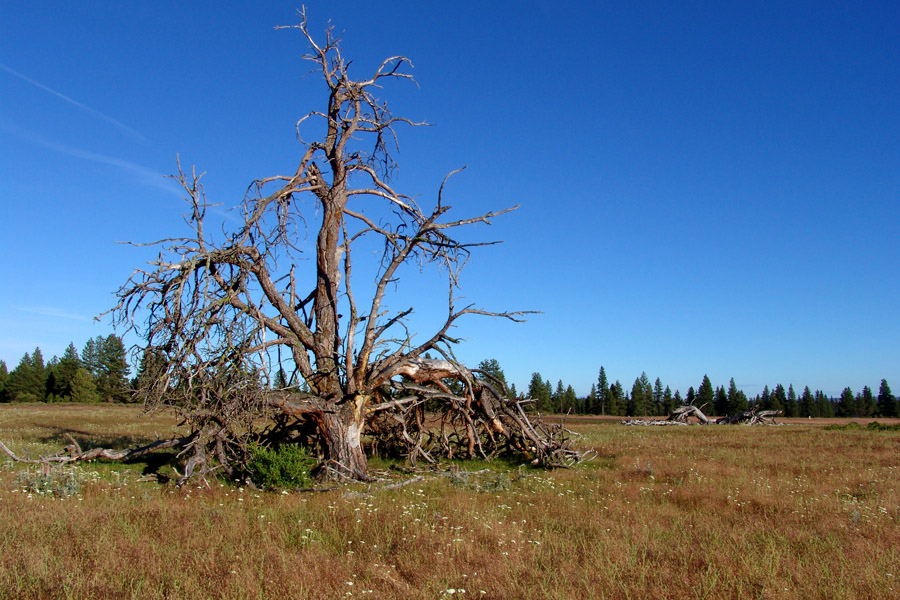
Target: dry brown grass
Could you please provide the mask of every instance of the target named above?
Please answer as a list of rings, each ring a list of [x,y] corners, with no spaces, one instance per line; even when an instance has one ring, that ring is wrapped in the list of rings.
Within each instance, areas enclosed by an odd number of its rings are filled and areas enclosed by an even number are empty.
[[[84,465],[81,493],[63,498],[26,492],[16,481],[22,466],[6,463],[0,471],[0,598],[733,598],[882,598],[900,595],[900,486],[897,482],[900,436],[897,432],[827,431],[815,423],[763,428],[734,427],[632,428],[599,421],[572,424],[599,456],[587,465],[568,471],[515,470],[498,464],[490,473],[432,477],[411,486],[359,496],[364,487],[319,494],[261,493],[217,483],[185,489],[138,481],[141,465],[132,466],[116,477],[110,465]],[[129,407],[0,406],[0,437],[19,450],[32,443],[49,450],[64,429],[101,443],[171,434],[171,418],[136,419],[137,410]]]

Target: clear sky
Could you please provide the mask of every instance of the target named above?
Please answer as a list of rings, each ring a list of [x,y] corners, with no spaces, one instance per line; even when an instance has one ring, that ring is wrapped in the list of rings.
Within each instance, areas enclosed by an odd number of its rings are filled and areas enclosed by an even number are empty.
[[[446,191],[459,216],[521,203],[513,214],[473,233],[506,243],[475,254],[461,281],[466,298],[488,309],[542,310],[525,325],[471,318],[454,331],[467,340],[456,354],[469,363],[495,357],[521,391],[535,370],[586,395],[601,365],[627,388],[643,372],[684,393],[707,373],[716,387],[733,379],[750,397],[778,382],[838,395],[843,386],[876,388],[883,377],[900,389],[900,2],[380,2],[344,0],[308,2],[312,30],[321,31],[329,18],[344,35],[344,51],[361,77],[389,55],[410,56],[419,87],[401,84],[383,90],[395,112],[436,126],[401,131],[398,189],[431,200],[446,172],[468,164]],[[152,254],[115,241],[146,241],[181,233],[183,204],[166,174],[175,170],[175,156],[204,172],[210,200],[233,207],[252,179],[292,171],[300,155],[293,124],[307,111],[324,107],[321,84],[300,59],[305,47],[298,33],[272,29],[297,23],[295,2],[83,2],[6,2],[0,10],[0,290],[0,356],[12,370],[24,352],[40,346],[46,358],[112,329],[91,319],[114,304],[113,291]],[[444,310],[445,290],[438,287],[430,302],[417,302],[423,336]],[[429,278],[412,271],[409,285],[430,290]]]

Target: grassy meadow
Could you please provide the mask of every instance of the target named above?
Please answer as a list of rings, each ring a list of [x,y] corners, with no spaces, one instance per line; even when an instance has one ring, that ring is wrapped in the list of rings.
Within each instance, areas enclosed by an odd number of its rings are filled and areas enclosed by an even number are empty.
[[[37,468],[0,458],[0,598],[412,598],[558,599],[613,598],[900,598],[900,432],[826,429],[814,421],[774,427],[624,427],[611,420],[570,421],[582,447],[596,449],[596,459],[571,470],[544,471],[495,463],[458,464],[450,472],[429,474],[408,486],[383,489],[408,477],[373,459],[372,469],[389,481],[309,493],[261,492],[215,481],[179,489],[168,483],[140,480],[159,466],[145,462],[123,465],[97,462],[75,466],[57,474],[56,494],[43,491]],[[171,416],[141,416],[138,407],[68,405],[0,405],[0,439],[19,455],[52,452],[67,444],[62,434],[69,432],[83,447],[132,445],[172,435],[177,423]]]

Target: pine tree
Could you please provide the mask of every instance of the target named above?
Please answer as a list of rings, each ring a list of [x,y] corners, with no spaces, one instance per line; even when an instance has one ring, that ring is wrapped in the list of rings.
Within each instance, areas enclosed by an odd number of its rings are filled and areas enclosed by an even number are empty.
[[[834,409],[833,402],[820,390],[815,391],[815,400],[817,407],[818,416],[822,418],[830,418],[834,417]]]
[[[34,385],[36,394],[40,401],[44,399],[46,384],[46,368],[40,347],[36,347],[32,356],[32,367],[34,375],[33,376],[35,381]]]
[[[734,378],[730,378],[729,387],[727,394],[728,414],[739,414],[747,410],[749,402],[746,396],[742,390],[737,389]]]
[[[602,415],[615,413],[610,410],[610,393],[608,379],[604,367],[601,365],[598,377],[597,388],[597,392],[600,405],[599,408],[599,413]]]
[[[788,394],[784,406],[784,417],[798,417],[798,410],[797,397],[792,384],[789,384]]]
[[[22,357],[19,364],[9,375],[6,382],[6,393],[10,401],[17,402],[32,402],[43,401],[45,396],[45,368],[40,350],[36,348],[34,355],[27,353]]]
[[[624,389],[620,381],[616,380],[614,384],[610,386],[608,414],[620,416],[625,414],[626,404]]]
[[[653,405],[654,414],[658,416],[665,414],[663,403],[663,398],[664,392],[660,378],[657,376],[653,385],[653,399],[654,407]]]
[[[577,412],[578,399],[576,393],[571,385],[567,385],[562,397],[561,412],[565,413],[572,412]]]
[[[617,402],[619,415],[625,416],[627,412],[627,407],[630,400],[630,395],[628,390],[617,379],[618,386],[617,388],[618,400]]]
[[[2,360],[0,360],[0,402],[9,402],[8,398],[6,394],[6,383],[9,375],[6,363]]]
[[[895,417],[900,416],[900,406],[898,406],[898,400],[892,393],[886,379],[882,379],[877,399],[878,414],[882,417]]]
[[[704,375],[701,385],[698,389],[695,404],[703,410],[714,410],[714,390],[710,380],[707,375]]]
[[[720,386],[716,388],[714,399],[714,413],[718,416],[727,416],[728,414],[729,401],[728,396],[723,386]]]
[[[126,351],[122,339],[111,333],[105,338],[97,338],[100,342],[95,342],[95,349],[98,353],[97,359],[99,364],[99,371],[95,379],[98,393],[103,401],[110,402],[125,402],[130,400],[131,394],[127,377],[130,370],[126,360]]]
[[[685,400],[685,404],[690,405],[695,405],[697,399],[696,394],[693,387],[691,385],[688,390],[687,395]]]
[[[652,388],[645,372],[642,376],[636,379],[632,387],[631,396],[627,404],[627,409],[626,414],[629,416],[647,416],[652,414]]]
[[[142,387],[149,387],[161,379],[164,374],[164,370],[165,360],[159,351],[154,349],[150,350],[144,350],[135,377],[132,381],[132,388],[136,390]]]
[[[508,398],[513,399],[517,397],[514,391],[514,385],[510,386],[506,379],[505,374],[499,362],[494,358],[482,360],[479,364],[477,368],[484,371],[494,378],[500,381],[506,388]],[[484,375],[476,373],[476,378],[491,380],[490,377],[485,377]]]
[[[663,407],[662,415],[669,415],[673,412],[681,396],[676,392],[676,397],[673,397],[670,387],[667,385],[663,393],[662,401]]]
[[[275,375],[274,380],[272,384],[272,388],[278,390],[282,390],[288,387],[287,375],[283,367],[279,365]]]
[[[65,400],[71,398],[71,384],[78,369],[81,368],[81,361],[74,343],[70,342],[63,355],[56,367],[55,372],[55,383],[53,393],[60,399]]]
[[[857,415],[863,417],[874,417],[877,411],[877,404],[871,389],[867,386],[864,386],[862,391],[857,397]]]
[[[58,378],[58,372],[59,359],[54,355],[47,364],[45,371],[44,388],[44,402],[57,402],[63,399],[55,394],[58,386],[57,380]]]
[[[680,393],[680,390],[676,390],[674,396],[674,407],[678,407],[684,404],[685,404],[685,402]]]
[[[818,417],[818,407],[815,401],[815,399],[809,387],[805,386],[800,398],[798,406],[798,416],[803,417]]]
[[[835,411],[837,417],[852,417],[857,416],[857,405],[854,395],[849,387],[845,387],[842,392]]]
[[[81,364],[94,379],[99,378],[101,373],[101,367],[100,354],[104,339],[100,336],[95,337],[87,340],[81,354]]]
[[[71,399],[73,402],[86,403],[99,401],[99,399],[93,377],[85,368],[81,367],[76,372],[73,378],[70,386],[71,394]]]
[[[653,387],[645,371],[641,373],[640,380],[643,394],[644,410],[642,414],[647,416],[654,415],[653,396]]]
[[[761,410],[768,410],[772,409],[772,405],[771,396],[768,386],[769,385],[765,385],[762,393],[758,401]]]
[[[785,390],[782,384],[777,384],[771,394],[770,399],[770,406],[772,410],[776,410],[785,411],[785,405],[787,401]]]
[[[596,384],[592,384],[590,392],[586,399],[585,406],[585,411],[589,414],[600,414],[600,401],[598,397],[597,388]]]
[[[507,384],[504,372],[499,363],[496,359],[490,358],[492,359],[485,359],[480,362],[477,368],[484,371],[493,377],[501,381],[505,385]],[[476,376],[480,376],[480,374],[476,374]]]
[[[551,412],[552,408],[551,398],[540,373],[534,372],[530,381],[527,394],[528,398],[533,399],[537,410],[541,412]]]
[[[738,410],[738,392],[733,376],[729,381],[729,385],[726,396],[727,399],[726,404],[726,410],[729,415],[738,414],[743,411]]]

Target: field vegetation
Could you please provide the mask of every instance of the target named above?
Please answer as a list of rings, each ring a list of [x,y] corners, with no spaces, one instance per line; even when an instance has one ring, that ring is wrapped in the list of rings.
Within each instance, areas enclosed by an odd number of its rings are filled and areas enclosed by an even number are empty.
[[[129,464],[95,462],[51,470],[0,461],[0,598],[559,598],[883,598],[900,596],[900,431],[860,428],[828,429],[814,421],[774,427],[714,427],[626,428],[611,420],[585,419],[570,423],[582,448],[596,450],[596,459],[573,469],[548,471],[494,462],[448,464],[443,472],[403,473],[400,465],[372,459],[371,471],[386,481],[337,487],[325,492],[261,491],[216,480],[175,488],[170,467],[157,458]],[[18,404],[0,407],[0,439],[19,455],[59,451],[70,434],[83,446],[127,447],[177,433],[177,422],[169,415],[142,416],[135,406]]]

